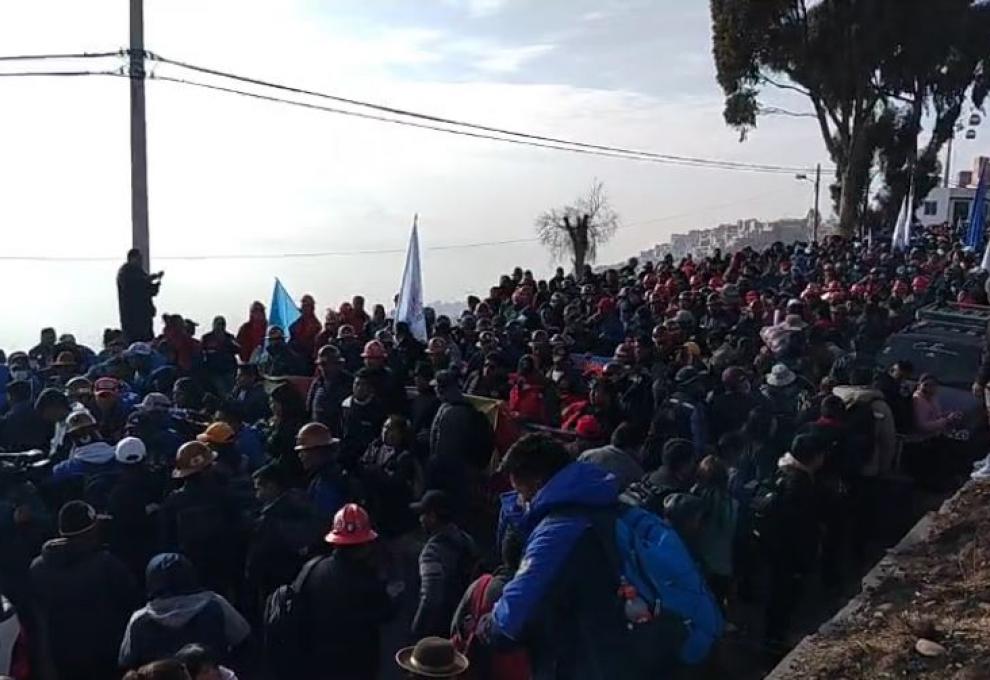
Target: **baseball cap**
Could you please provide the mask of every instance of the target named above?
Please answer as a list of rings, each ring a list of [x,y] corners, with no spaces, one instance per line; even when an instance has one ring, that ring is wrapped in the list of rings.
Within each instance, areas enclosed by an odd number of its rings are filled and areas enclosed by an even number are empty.
[[[426,491],[419,501],[411,503],[409,507],[418,515],[432,512],[445,519],[452,517],[453,512],[448,494],[441,490],[434,489]]]
[[[125,356],[150,356],[152,352],[151,346],[145,342],[134,342],[129,346],[125,352]]]
[[[159,411],[168,410],[171,406],[171,401],[166,395],[157,392],[153,392],[146,395],[138,407],[144,411]]]
[[[94,393],[97,397],[117,394],[120,388],[120,382],[116,379],[112,377],[103,377],[96,380],[93,386]]]
[[[227,444],[232,442],[235,438],[235,434],[231,426],[225,422],[214,422],[209,425],[203,433],[197,435],[196,439],[201,442],[209,444]]]
[[[125,437],[117,443],[115,451],[115,457],[118,462],[124,464],[136,464],[142,462],[145,458],[147,453],[146,448],[142,440],[136,437]]]

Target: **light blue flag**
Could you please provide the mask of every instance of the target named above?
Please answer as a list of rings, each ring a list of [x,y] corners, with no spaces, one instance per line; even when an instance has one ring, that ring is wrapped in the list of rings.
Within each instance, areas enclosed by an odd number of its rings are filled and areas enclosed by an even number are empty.
[[[424,311],[422,279],[420,261],[418,235],[418,215],[414,217],[414,222],[408,248],[394,321],[407,323],[413,336],[424,343],[427,339],[427,329]]]
[[[277,326],[283,329],[286,337],[288,339],[290,326],[301,316],[301,312],[278,278],[276,277],[271,304],[269,308],[269,326]]]
[[[986,221],[986,202],[989,178],[988,174],[988,163],[983,163],[980,172],[979,181],[969,217],[969,229],[967,233],[966,245],[976,250],[980,249],[983,243],[984,230]]]

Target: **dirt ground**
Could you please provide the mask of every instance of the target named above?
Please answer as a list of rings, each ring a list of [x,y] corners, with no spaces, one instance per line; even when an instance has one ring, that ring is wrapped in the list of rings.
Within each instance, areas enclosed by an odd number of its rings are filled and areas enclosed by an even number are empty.
[[[816,635],[793,665],[797,670],[786,676],[806,680],[843,679],[921,678],[940,680],[990,680],[990,504],[990,481],[966,486],[934,520],[927,538],[897,554],[888,574],[860,598],[863,605],[843,621]]]

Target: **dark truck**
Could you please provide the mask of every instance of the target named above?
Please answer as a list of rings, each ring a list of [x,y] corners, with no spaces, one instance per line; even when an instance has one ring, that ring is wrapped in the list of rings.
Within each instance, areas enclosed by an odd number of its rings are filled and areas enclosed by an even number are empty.
[[[990,316],[990,307],[966,305],[930,305],[920,309],[917,314],[917,320],[903,330],[891,336],[878,356],[878,364],[885,370],[896,361],[908,360],[915,366],[915,378],[927,373],[936,376],[940,383],[939,400],[944,412],[958,411],[964,414],[963,422],[946,436],[959,447],[958,454],[971,456],[980,451],[985,451],[990,440],[987,422],[987,409],[983,403],[972,395],[971,386],[979,368]]]

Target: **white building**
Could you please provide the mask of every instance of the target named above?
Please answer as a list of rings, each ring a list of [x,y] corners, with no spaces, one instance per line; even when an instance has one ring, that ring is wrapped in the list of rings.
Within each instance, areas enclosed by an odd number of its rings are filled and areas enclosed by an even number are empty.
[[[947,222],[955,227],[962,223],[968,222],[973,202],[975,198],[979,176],[979,169],[985,158],[981,157],[974,162],[974,171],[963,171],[959,173],[957,187],[937,187],[928,194],[915,213],[916,220],[925,226],[939,225]]]
[[[919,207],[915,215],[918,222],[925,226],[939,225],[948,222],[954,226],[968,221],[977,189],[973,187],[937,187],[931,191]]]

